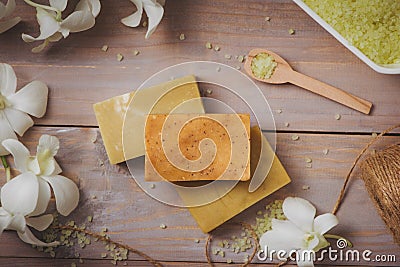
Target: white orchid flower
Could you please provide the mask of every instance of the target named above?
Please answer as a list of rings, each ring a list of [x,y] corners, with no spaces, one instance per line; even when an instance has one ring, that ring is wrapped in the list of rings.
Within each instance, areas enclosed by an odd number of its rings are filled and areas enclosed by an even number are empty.
[[[35,3],[30,0],[23,0],[28,4],[36,8],[37,13],[36,15],[40,28],[40,35],[36,38],[26,34],[22,34],[22,38],[25,42],[44,41],[42,44],[32,49],[32,52],[40,52],[51,42],[59,41],[62,37],[67,38],[70,33],[80,32],[92,28],[95,24],[95,19],[99,13],[101,8],[100,0],[82,0],[78,2],[74,11],[64,19],[62,17],[62,13],[66,8],[68,0],[49,0],[50,6],[47,6]]]
[[[4,185],[1,189],[1,196],[0,196],[2,207],[0,207],[0,234],[5,230],[15,230],[22,241],[39,246],[53,246],[58,245],[58,242],[46,243],[39,240],[35,237],[27,226],[31,226],[39,231],[42,231],[49,227],[53,220],[53,216],[50,214],[43,215],[38,217],[30,217],[32,213],[36,208],[38,202],[39,190],[39,184],[38,180],[34,174],[29,172],[26,172],[16,177]]]
[[[54,158],[58,151],[59,147],[59,141],[55,136],[43,135],[40,138],[36,156],[31,156],[27,148],[20,142],[11,138],[2,142],[3,146],[13,155],[16,168],[19,171],[23,174],[28,174],[36,178],[38,185],[38,191],[37,204],[34,209],[30,214],[32,216],[36,216],[45,212],[47,208],[51,195],[50,185],[52,187],[56,201],[56,207],[59,213],[65,216],[69,215],[78,205],[79,197],[79,190],[76,184],[71,180],[63,176],[59,175],[62,171],[60,167]],[[13,181],[25,176],[19,176],[10,180]]]
[[[48,89],[46,85],[39,81],[34,81],[28,84],[18,91],[16,92],[17,79],[13,68],[7,64],[0,64],[0,143],[4,140],[9,139],[17,139],[16,133],[21,136],[25,133],[25,131],[33,125],[33,121],[29,115],[40,118],[45,114],[47,105]],[[0,144],[0,157],[10,153]]]
[[[264,252],[274,250],[283,252],[285,258],[289,257],[292,252],[296,251],[297,257],[297,265],[303,267],[314,266],[312,258],[303,256],[311,254],[303,252],[311,251],[316,252],[325,247],[330,246],[329,242],[325,239],[324,234],[339,223],[336,216],[330,213],[320,215],[315,218],[316,210],[314,206],[308,201],[304,199],[296,197],[289,197],[284,200],[282,208],[284,214],[288,220],[280,220],[274,219],[272,222],[272,230],[266,232],[260,239],[260,244],[261,248]]]
[[[150,37],[151,34],[155,31],[163,16],[164,12],[163,4],[164,5],[166,0],[131,0],[138,10],[129,16],[122,19],[121,22],[125,25],[131,27],[137,27],[140,23],[143,12],[144,9],[148,18],[148,30],[145,36],[146,39]]]
[[[13,27],[21,21],[20,17],[9,18],[14,11],[16,6],[15,1],[16,0],[8,0],[6,5],[4,5],[1,1],[0,4],[0,34],[8,30]]]

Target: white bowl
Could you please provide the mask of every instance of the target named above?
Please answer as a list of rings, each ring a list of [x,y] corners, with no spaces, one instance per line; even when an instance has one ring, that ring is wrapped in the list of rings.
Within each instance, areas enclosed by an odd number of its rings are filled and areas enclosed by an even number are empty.
[[[325,21],[315,12],[301,0],[292,0],[310,16],[332,35],[347,48],[365,63],[374,70],[379,73],[388,74],[400,74],[400,64],[395,64],[381,65],[374,62],[370,59],[363,53],[357,48],[352,45],[340,34],[330,25]]]

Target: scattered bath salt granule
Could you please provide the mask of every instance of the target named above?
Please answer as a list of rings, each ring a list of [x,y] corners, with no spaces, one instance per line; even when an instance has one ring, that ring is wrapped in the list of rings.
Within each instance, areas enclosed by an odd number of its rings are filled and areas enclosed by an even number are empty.
[[[329,24],[347,40],[352,45],[356,47],[374,62],[378,64],[400,64],[400,18],[399,14],[400,6],[400,1],[396,0],[370,0],[366,1],[358,0],[343,0],[339,1],[335,0],[304,0],[303,2],[316,12],[319,16]]]
[[[289,127],[290,125],[287,121],[285,124],[285,127]]]
[[[312,161],[312,159],[308,157],[306,157],[305,160],[306,163],[311,163]]]
[[[277,66],[277,64],[272,56],[266,53],[258,53],[252,60],[251,65],[251,69],[254,76],[260,79],[268,79],[272,76],[274,71]]]
[[[121,62],[123,60],[124,56],[120,53],[118,53],[116,57],[119,62]]]
[[[240,70],[242,68],[239,66],[234,67],[238,70]]]
[[[340,120],[341,119],[341,115],[340,114],[336,114],[335,117],[336,120]]]
[[[221,67],[217,67],[216,70],[218,72],[222,71],[221,70]]]
[[[219,46],[215,46],[214,50],[218,52],[219,50],[220,52],[220,47]]]
[[[229,54],[225,54],[225,59],[229,59],[229,60],[233,57]]]
[[[294,141],[295,141],[299,140],[299,136],[297,135],[292,135],[291,139]]]
[[[266,18],[265,16],[265,21],[268,21],[268,23],[271,19],[268,15]]]
[[[142,25],[144,27],[146,27],[148,23],[146,22],[148,21],[144,21]]]
[[[213,90],[211,89],[207,89],[206,92],[209,96],[210,95],[213,93]]]
[[[304,190],[309,190],[310,188],[310,186],[308,185],[303,185],[302,188]]]
[[[150,186],[151,189],[154,189],[155,188],[155,184],[152,183]]]
[[[232,264],[233,263],[232,259],[227,259],[227,261],[226,261],[228,264]]]
[[[164,224],[160,224],[160,228],[162,229],[166,229],[168,227]]]
[[[323,154],[327,155],[329,153],[329,149],[324,149],[323,152]]]
[[[282,109],[278,109],[275,111],[279,114],[283,113],[282,112]]]
[[[372,132],[372,137],[375,138],[379,135],[378,134],[374,132],[373,134]]]
[[[207,49],[212,49],[212,44],[209,42],[207,42],[205,46],[206,46]]]
[[[102,51],[106,52],[108,49],[108,45],[103,45],[101,49]]]
[[[290,35],[294,35],[295,34],[295,30],[293,29],[289,29],[288,31]]]
[[[237,59],[241,64],[244,60],[244,56],[240,55],[237,57]]]
[[[312,168],[312,163],[306,163],[306,168]]]
[[[179,37],[180,40],[182,41],[186,39],[185,34],[183,33],[181,33]]]
[[[134,50],[133,52],[133,56],[134,55],[136,56],[140,54],[140,51],[136,50]]]
[[[195,239],[194,242],[196,243],[200,243],[200,240],[199,239]]]

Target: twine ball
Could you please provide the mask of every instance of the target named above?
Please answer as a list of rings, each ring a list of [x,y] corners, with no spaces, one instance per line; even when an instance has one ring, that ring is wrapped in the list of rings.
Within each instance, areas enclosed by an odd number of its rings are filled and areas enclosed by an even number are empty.
[[[400,246],[400,144],[396,144],[367,157],[360,165],[361,171],[361,176],[370,197],[374,203],[380,215],[391,232],[396,243]]]

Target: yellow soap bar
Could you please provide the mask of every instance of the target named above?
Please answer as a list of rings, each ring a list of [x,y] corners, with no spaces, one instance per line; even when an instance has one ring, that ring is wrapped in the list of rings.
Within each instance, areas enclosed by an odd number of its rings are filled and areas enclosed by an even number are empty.
[[[251,173],[253,174],[258,161],[261,149],[261,142],[267,146],[268,153],[261,160],[261,164],[270,157],[274,158],[271,168],[265,180],[257,190],[251,193],[248,190],[250,181],[244,182],[239,182],[231,191],[221,198],[209,204],[202,206],[189,208],[189,210],[203,232],[207,233],[219,226],[246,209],[289,183],[290,183],[290,178],[280,161],[271,148],[266,139],[258,127],[251,127]],[[180,192],[181,197],[185,203],[185,199],[190,199],[190,195],[186,195]]]
[[[250,114],[154,114],[147,117],[145,133],[146,144],[145,171],[145,181],[181,181],[228,180],[239,180],[246,181],[250,179]]]
[[[111,164],[115,164],[144,155],[145,151],[144,146],[144,132],[145,118],[147,114],[156,113],[169,113],[179,107],[179,112],[186,113],[204,113],[204,108],[202,104],[198,87],[194,76],[190,75],[155,86],[139,90],[136,94],[133,92],[111,98],[102,102],[93,105],[96,117],[107,153]]]

